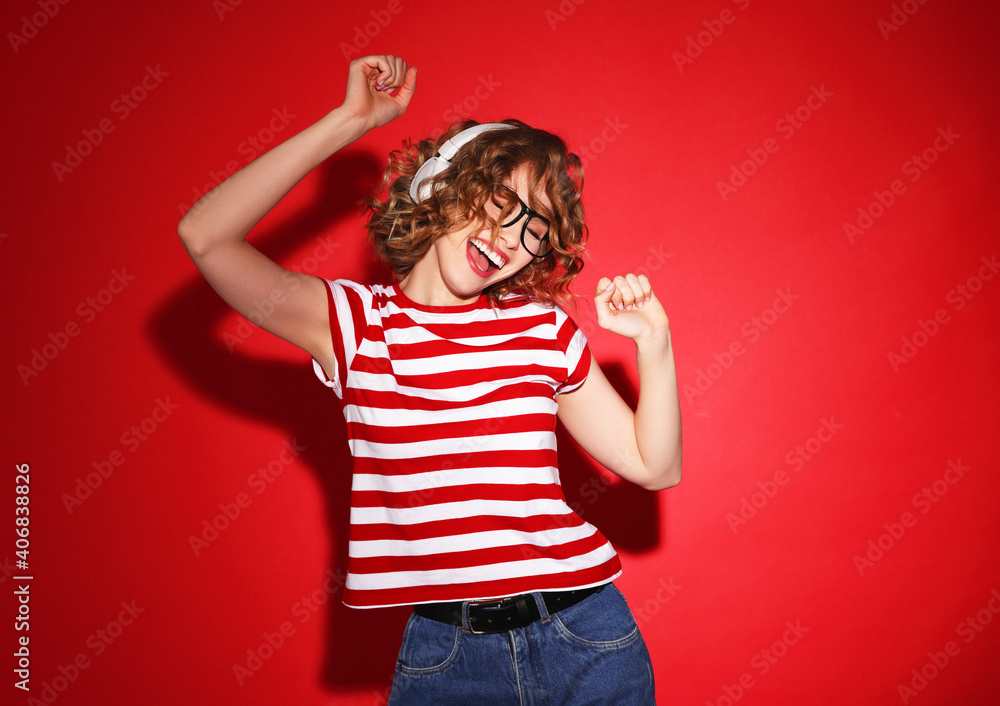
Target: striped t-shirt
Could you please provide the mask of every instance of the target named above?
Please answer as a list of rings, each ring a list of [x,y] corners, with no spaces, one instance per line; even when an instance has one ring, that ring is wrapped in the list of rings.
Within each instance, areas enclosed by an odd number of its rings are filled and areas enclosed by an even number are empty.
[[[444,601],[483,600],[536,591],[572,589],[607,583],[621,574],[621,562],[608,540],[567,505],[559,481],[556,442],[556,396],[580,387],[588,374],[591,356],[585,336],[561,308],[508,300],[500,309],[491,308],[485,295],[472,304],[442,307],[417,304],[405,296],[398,285],[364,285],[341,279],[326,280],[336,364],[331,380],[315,359],[314,372],[341,400],[354,464],[350,518],[348,572],[343,601],[348,606],[364,608]]]

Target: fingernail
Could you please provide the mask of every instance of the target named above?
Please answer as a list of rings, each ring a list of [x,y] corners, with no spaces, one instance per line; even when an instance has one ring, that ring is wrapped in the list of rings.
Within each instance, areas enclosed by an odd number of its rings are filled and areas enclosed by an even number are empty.
[[[643,300],[639,300],[636,305],[638,307],[636,308],[641,308],[644,306],[644,302]]]
[[[633,308],[633,304],[632,306],[631,304],[626,307],[626,311],[631,311]]]
[[[603,291],[606,292],[611,291],[614,287],[614,283],[610,282]]]

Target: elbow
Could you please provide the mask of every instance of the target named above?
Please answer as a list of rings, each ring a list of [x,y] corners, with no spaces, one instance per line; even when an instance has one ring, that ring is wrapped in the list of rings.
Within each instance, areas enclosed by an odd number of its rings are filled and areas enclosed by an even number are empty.
[[[197,236],[185,223],[185,219],[182,219],[178,225],[177,232],[182,244],[189,255],[195,261],[205,253],[205,249],[204,239]]]
[[[680,461],[643,485],[644,488],[651,491],[665,490],[677,486],[680,482],[682,478],[682,471]]]
[[[187,222],[187,218],[185,217],[180,220],[177,227],[177,234],[183,244],[187,247],[190,242],[195,238]]]
[[[652,483],[647,484],[643,486],[646,489],[652,491],[659,491],[668,489],[676,486],[680,483],[681,477],[679,473],[675,476],[672,476],[668,478],[660,479]]]

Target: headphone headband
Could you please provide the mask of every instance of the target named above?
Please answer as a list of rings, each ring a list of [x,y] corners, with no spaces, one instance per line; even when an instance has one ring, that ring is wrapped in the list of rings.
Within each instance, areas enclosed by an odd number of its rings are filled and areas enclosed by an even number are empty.
[[[462,131],[442,144],[438,150],[438,155],[427,160],[415,174],[410,186],[409,193],[414,202],[419,203],[431,195],[429,180],[451,165],[451,161],[462,146],[471,141],[480,134],[487,131],[514,128],[515,126],[504,123],[487,123],[474,126]]]

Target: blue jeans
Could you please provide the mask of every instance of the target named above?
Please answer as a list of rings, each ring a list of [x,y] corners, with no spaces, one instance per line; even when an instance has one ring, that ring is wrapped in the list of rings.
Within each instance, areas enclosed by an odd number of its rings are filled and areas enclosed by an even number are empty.
[[[465,629],[412,614],[406,626],[388,704],[392,706],[465,704],[527,706],[564,704],[576,706],[585,704],[626,706],[655,704],[653,670],[648,650],[622,594],[611,582],[602,591],[592,594],[577,604],[549,615],[539,593],[533,593],[542,618],[523,628],[496,634],[474,634]]]

